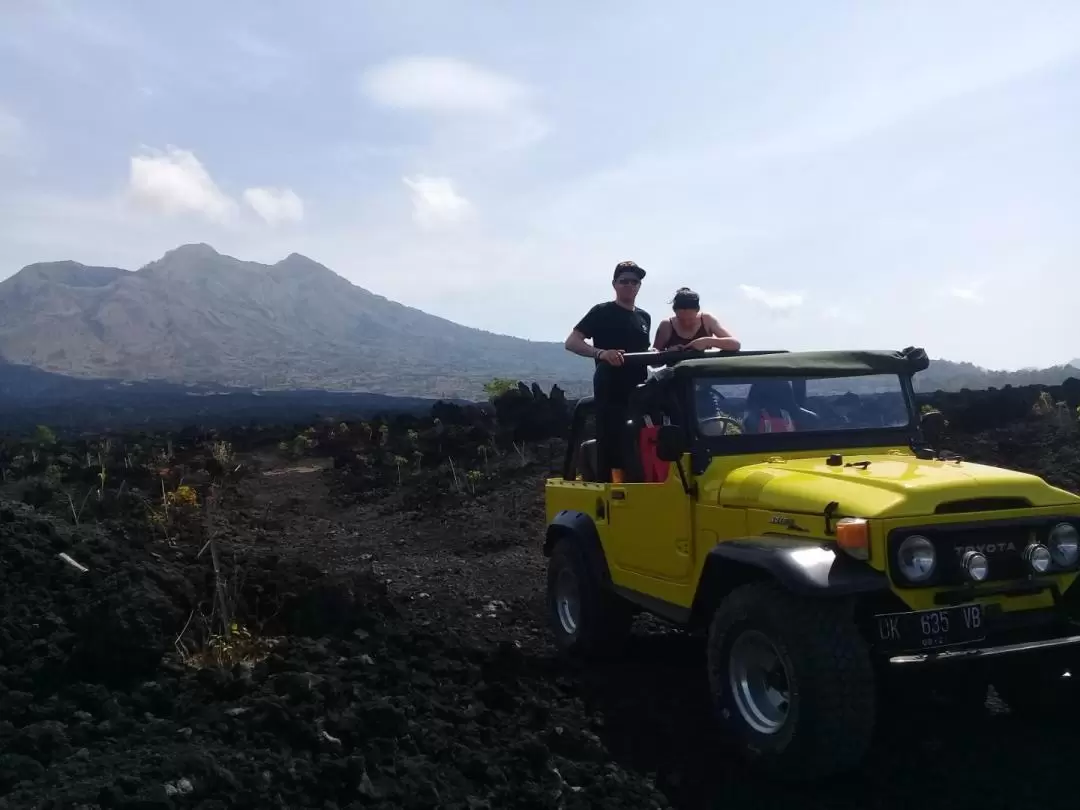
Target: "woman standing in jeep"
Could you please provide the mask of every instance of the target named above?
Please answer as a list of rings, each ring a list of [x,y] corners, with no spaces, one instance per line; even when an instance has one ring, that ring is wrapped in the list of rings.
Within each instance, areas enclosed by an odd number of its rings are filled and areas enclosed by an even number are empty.
[[[701,312],[698,294],[686,287],[678,289],[673,300],[674,317],[661,322],[658,326],[653,348],[659,351],[678,349],[700,350],[715,348],[731,351],[740,350],[741,343],[719,324],[715,317],[708,313]]]

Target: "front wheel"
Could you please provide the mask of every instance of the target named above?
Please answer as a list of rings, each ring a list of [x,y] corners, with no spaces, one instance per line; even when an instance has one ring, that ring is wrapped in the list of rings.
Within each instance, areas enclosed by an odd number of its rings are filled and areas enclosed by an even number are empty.
[[[711,693],[721,722],[749,761],[776,776],[792,780],[815,779],[858,767],[869,747],[875,726],[876,690],[869,650],[842,603],[825,599],[799,599],[772,582],[755,582],[736,589],[722,602],[711,623],[708,645],[708,665]]]

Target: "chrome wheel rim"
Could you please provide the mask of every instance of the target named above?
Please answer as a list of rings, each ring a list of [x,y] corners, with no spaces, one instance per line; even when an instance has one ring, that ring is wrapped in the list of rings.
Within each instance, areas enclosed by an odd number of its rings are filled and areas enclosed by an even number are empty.
[[[577,578],[571,570],[564,568],[559,573],[556,580],[555,599],[556,611],[561,628],[568,636],[576,633],[580,602]]]
[[[729,656],[729,682],[736,707],[745,722],[759,734],[776,734],[786,722],[790,706],[790,677],[782,658],[773,643],[762,633],[751,629],[742,633],[733,644]]]

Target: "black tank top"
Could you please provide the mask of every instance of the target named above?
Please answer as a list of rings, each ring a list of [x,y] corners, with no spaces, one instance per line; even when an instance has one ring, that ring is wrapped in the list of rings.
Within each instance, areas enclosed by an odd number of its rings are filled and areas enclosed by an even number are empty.
[[[671,331],[664,345],[659,348],[665,350],[677,345],[685,345],[698,338],[710,336],[708,330],[704,323],[703,319],[700,327],[692,337],[688,338],[684,338],[676,332],[674,319],[668,319],[671,326]]]

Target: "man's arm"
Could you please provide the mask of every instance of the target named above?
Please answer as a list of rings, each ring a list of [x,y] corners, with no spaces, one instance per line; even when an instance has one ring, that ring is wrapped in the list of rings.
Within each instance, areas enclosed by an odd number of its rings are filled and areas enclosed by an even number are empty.
[[[564,345],[567,350],[582,357],[597,358],[600,351],[588,343],[585,336],[582,332],[575,328],[569,335],[566,340]]]
[[[598,320],[601,316],[599,306],[594,306],[573,329],[563,345],[569,351],[580,356],[594,359],[617,366],[622,365],[623,351],[618,349],[598,349],[585,341],[594,335]]]
[[[599,351],[585,341],[595,336],[599,311],[594,305],[573,328],[564,345],[567,350],[582,357],[597,358]]]
[[[598,360],[614,366],[622,366],[624,350],[619,349],[598,349],[586,342],[586,337],[577,329],[573,329],[564,344],[567,350],[580,356]]]

